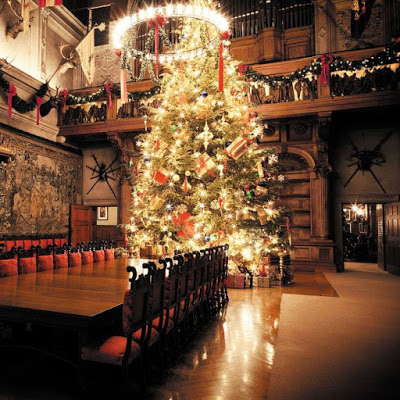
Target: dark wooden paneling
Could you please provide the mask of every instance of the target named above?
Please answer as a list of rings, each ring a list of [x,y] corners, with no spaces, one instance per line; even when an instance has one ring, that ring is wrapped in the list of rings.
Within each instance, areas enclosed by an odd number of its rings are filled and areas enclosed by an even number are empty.
[[[398,275],[400,275],[400,201],[395,203],[391,203],[385,204],[384,208],[385,228],[385,256],[386,268],[388,272]]]
[[[386,270],[385,263],[385,259],[384,236],[384,222],[383,205],[379,203],[376,207],[377,215],[377,252],[378,264],[379,268]]]
[[[113,242],[117,241],[118,235],[119,234],[117,226],[96,226],[94,232],[94,240],[98,242],[103,241],[113,241]]]
[[[71,224],[70,222],[71,242],[74,247],[77,242],[84,242],[86,243],[93,240],[93,216],[94,214],[92,208],[79,205],[71,205]]]

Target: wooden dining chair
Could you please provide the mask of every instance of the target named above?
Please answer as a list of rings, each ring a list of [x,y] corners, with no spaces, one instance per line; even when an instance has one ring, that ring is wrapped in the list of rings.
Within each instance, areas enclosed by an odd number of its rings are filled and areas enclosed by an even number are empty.
[[[92,248],[93,250],[92,243],[90,242],[85,246],[81,246],[82,265],[91,264],[93,263],[94,259],[93,253]]]
[[[146,353],[147,340],[148,312],[150,284],[150,275],[145,275],[137,276],[137,270],[133,267],[128,267],[127,271],[133,275],[129,279],[131,288],[125,294],[122,309],[122,330],[121,332],[102,340],[97,340],[81,348],[81,359],[85,361],[121,366],[126,381],[129,374],[129,365],[139,358],[141,365],[140,371],[143,373],[142,380],[144,383],[146,379],[144,364],[144,357]]]
[[[52,245],[45,249],[42,249],[40,245],[36,247],[37,261],[37,272],[52,270],[54,269],[53,250]]]
[[[13,252],[6,252],[2,254],[0,254],[0,278],[3,277],[15,276],[18,275],[18,259],[16,258],[16,254],[13,250]]]
[[[19,274],[25,274],[36,273],[37,271],[37,258],[35,252],[35,248],[29,250],[19,249],[18,254],[18,266]]]
[[[54,261],[54,268],[57,269],[61,269],[68,268],[69,266],[69,262],[67,249],[64,247],[55,247],[53,251]]]
[[[78,248],[69,248],[68,251],[68,255],[69,267],[80,267],[82,264],[82,255]]]

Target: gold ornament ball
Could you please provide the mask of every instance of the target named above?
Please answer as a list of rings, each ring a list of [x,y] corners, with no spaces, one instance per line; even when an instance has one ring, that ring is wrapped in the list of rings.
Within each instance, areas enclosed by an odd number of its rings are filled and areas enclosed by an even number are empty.
[[[232,204],[227,202],[224,202],[223,206],[224,210],[228,211],[231,210],[232,206]]]
[[[175,173],[172,177],[173,182],[179,182],[180,180],[180,176],[176,174]]]
[[[185,176],[189,177],[191,174],[191,172],[190,171],[186,171],[185,174]]]

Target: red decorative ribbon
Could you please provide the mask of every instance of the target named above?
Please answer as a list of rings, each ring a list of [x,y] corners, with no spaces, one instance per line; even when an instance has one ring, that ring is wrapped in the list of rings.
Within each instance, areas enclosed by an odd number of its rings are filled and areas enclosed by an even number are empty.
[[[184,193],[186,194],[188,191],[188,179],[185,175],[184,182]]]
[[[111,91],[114,86],[114,84],[112,83],[110,84],[105,85],[105,89],[107,93],[108,97],[107,102],[108,108],[109,110],[112,106],[112,95]]]
[[[200,164],[200,168],[203,169],[205,168],[207,172],[212,178],[216,178],[216,176],[213,172],[212,170],[208,169],[205,161],[203,157],[200,157],[199,160]]]
[[[330,80],[330,64],[332,63],[333,59],[333,55],[330,53],[324,53],[320,58],[322,68],[321,70],[320,81],[323,86],[327,86]]]
[[[222,208],[223,202],[223,198],[220,196],[219,195],[218,201],[219,207]]]
[[[40,119],[40,106],[42,105],[43,101],[44,100],[40,97],[36,96],[36,112],[37,110],[36,117],[36,124],[39,125]]]
[[[224,44],[223,42],[229,39],[231,35],[231,31],[224,31],[220,36],[221,44],[220,42],[219,59],[219,92],[223,93],[224,87],[224,60],[223,56]]]
[[[149,27],[155,30],[155,72],[157,77],[158,77],[159,69],[159,28],[163,26],[164,25],[166,21],[165,17],[159,14],[158,14],[153,18],[147,19],[147,23]]]
[[[219,92],[223,92],[224,86],[224,68],[223,49],[224,46],[222,42],[220,45],[219,68]]]
[[[66,104],[68,95],[68,91],[69,90],[65,89],[60,92],[60,96],[62,101],[62,113],[65,114],[66,112]]]
[[[8,91],[8,116],[11,117],[12,115],[12,99],[15,95],[16,97],[16,89],[15,85],[11,85],[10,83]]]
[[[122,103],[126,103],[128,102],[127,83],[127,70],[125,69],[121,69],[120,74],[120,83],[121,99]]]
[[[158,139],[157,138],[156,145],[156,150],[159,150],[161,146],[160,144],[160,140]]]
[[[189,238],[194,236],[194,225],[191,219],[191,214],[187,212],[185,212],[172,217],[172,223],[176,226],[182,230],[177,232],[179,237],[185,237]]]
[[[239,72],[239,74],[243,76],[244,75],[247,73],[249,67],[246,65],[240,65],[238,66]]]

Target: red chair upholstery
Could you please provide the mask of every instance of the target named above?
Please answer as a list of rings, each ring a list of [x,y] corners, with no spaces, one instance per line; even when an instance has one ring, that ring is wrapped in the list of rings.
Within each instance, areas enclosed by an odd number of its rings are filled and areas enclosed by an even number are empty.
[[[53,255],[40,255],[38,256],[37,265],[37,270],[38,272],[52,270],[54,269]]]
[[[7,252],[11,251],[11,250],[15,245],[15,244],[14,240],[7,240],[6,249]]]
[[[104,249],[105,256],[105,260],[107,261],[114,260],[115,256],[114,255],[114,249],[106,249],[105,251]]]
[[[141,276],[136,280],[137,274],[134,268],[128,266],[128,271],[132,271],[134,276],[130,279],[131,285],[131,290],[126,291],[122,308],[123,330],[123,336],[112,336],[104,341],[96,342],[83,347],[81,351],[81,359],[91,361],[122,366],[126,377],[128,370],[128,366],[134,360],[142,356],[146,345],[146,335],[148,304],[150,285],[149,277]],[[138,331],[142,332],[138,341],[133,340],[134,333]]]
[[[55,254],[54,257],[54,264],[55,269],[69,268],[68,267],[68,257],[67,253],[63,253],[65,254]]]
[[[80,252],[76,252],[78,253],[69,253],[69,266],[72,267],[80,267],[82,264],[82,256]]]
[[[93,253],[94,258],[94,262],[100,262],[105,261],[105,254],[104,250],[95,250]]]
[[[0,259],[0,277],[14,276],[18,275],[18,261],[15,257],[10,259]]]
[[[19,261],[20,270],[20,274],[24,274],[35,273],[37,269],[37,266],[36,257],[29,257],[25,258],[20,258]]]
[[[93,252],[91,251],[84,251],[80,254],[82,254],[82,265],[89,264],[93,263]]]

